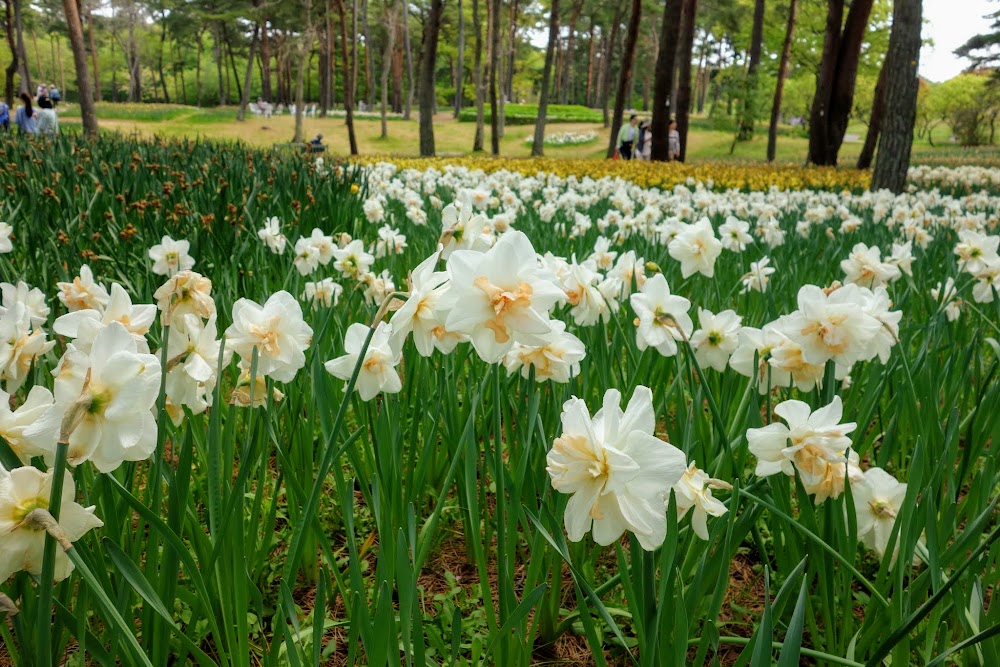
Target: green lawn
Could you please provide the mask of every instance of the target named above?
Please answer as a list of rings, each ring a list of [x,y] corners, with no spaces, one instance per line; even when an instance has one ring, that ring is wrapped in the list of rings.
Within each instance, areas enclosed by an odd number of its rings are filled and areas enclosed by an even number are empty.
[[[103,130],[146,136],[183,137],[242,141],[259,147],[290,142],[294,131],[294,117],[287,114],[266,119],[249,116],[244,122],[236,121],[236,107],[199,108],[174,105],[101,103],[98,107],[99,121]],[[691,123],[688,153],[690,162],[719,161],[755,162],[764,160],[766,155],[766,125],[760,124],[752,141],[734,143],[735,131],[731,120],[694,117]],[[359,151],[364,154],[417,155],[419,150],[418,122],[415,112],[411,120],[390,118],[387,138],[381,138],[381,122],[377,119],[359,119],[355,121]],[[1000,151],[993,147],[965,149],[948,142],[951,132],[946,126],[934,130],[934,147],[925,138],[914,141],[914,160],[921,162],[954,162],[968,157],[972,162],[1000,162]],[[544,148],[547,156],[570,158],[603,158],[607,149],[610,131],[599,122],[554,123],[549,132],[597,132],[598,141],[583,145]],[[435,116],[435,137],[439,155],[462,155],[471,153],[475,128],[474,123],[456,121],[449,112]],[[343,118],[315,118],[304,118],[304,132],[307,139],[322,132],[333,154],[348,154],[348,140]],[[782,125],[777,146],[777,161],[805,162],[809,140],[800,129]],[[508,125],[501,141],[501,154],[513,157],[529,156],[531,147],[524,141],[534,133],[533,125]],[[853,165],[862,147],[867,128],[863,123],[852,123],[840,153],[842,166]],[[78,107],[68,105],[59,111],[65,125],[70,126],[79,122]],[[490,148],[488,118],[484,147]]]

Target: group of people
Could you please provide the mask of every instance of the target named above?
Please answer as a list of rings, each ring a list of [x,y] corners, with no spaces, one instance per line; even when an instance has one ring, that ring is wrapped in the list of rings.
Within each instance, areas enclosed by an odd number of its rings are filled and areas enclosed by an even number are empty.
[[[36,91],[36,97],[34,102],[28,92],[22,92],[19,97],[23,104],[17,108],[14,114],[14,122],[21,134],[40,134],[54,136],[59,133],[58,118],[54,109],[61,99],[61,94],[58,88],[54,85],[39,84]],[[0,100],[0,127],[6,132],[10,130],[11,116],[11,109],[6,102]]]
[[[650,160],[652,140],[652,132],[651,121],[640,121],[636,114],[632,114],[629,119],[629,123],[623,126],[619,131],[616,144],[617,157],[624,160]],[[668,160],[680,160],[680,139],[676,121],[670,120],[668,127]]]

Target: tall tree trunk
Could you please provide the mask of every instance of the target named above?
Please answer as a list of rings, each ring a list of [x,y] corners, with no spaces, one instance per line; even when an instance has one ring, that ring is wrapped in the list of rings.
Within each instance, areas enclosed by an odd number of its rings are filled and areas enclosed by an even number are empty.
[[[353,103],[357,98],[357,85],[359,69],[358,62],[358,47],[357,43],[358,31],[358,0],[352,0],[352,17],[351,46],[350,50],[351,74],[351,99]],[[351,129],[353,130],[353,119],[352,117]]]
[[[165,78],[163,66],[163,52],[166,36],[166,24],[165,17],[161,15],[160,23],[161,29],[157,62],[157,68],[165,103],[170,104],[170,98]]]
[[[668,132],[670,109],[668,105],[668,97],[673,87],[673,83],[681,10],[681,0],[666,0],[666,6],[663,15],[658,53],[654,73],[654,85],[652,123],[651,160],[664,161],[669,160]]]
[[[592,102],[594,71],[595,45],[595,34],[593,20],[591,17],[588,40],[588,56],[586,82],[585,97],[585,104],[589,106]]]
[[[358,149],[353,120],[355,83],[354,78],[357,72],[356,61],[356,50],[354,50],[349,59],[348,38],[347,33],[344,0],[336,0],[336,5],[340,21],[341,43],[344,77],[344,89],[345,121],[348,131],[350,150],[350,155],[358,155]],[[356,19],[354,27],[356,28]]]
[[[118,64],[115,55],[117,39],[117,34],[113,33],[110,42],[111,83],[111,102],[118,102],[118,89],[117,74]]]
[[[630,19],[627,29],[616,97],[607,156],[608,158],[612,158],[617,148],[617,135],[622,125],[626,99],[636,47],[641,19],[642,0],[633,0]]]
[[[840,26],[843,13],[843,0],[828,0],[828,15],[823,52],[810,121],[809,161],[818,165],[835,166],[852,109],[858,64],[872,6],[874,0],[854,0],[851,4],[842,32]]]
[[[272,102],[272,96],[271,52],[270,43],[269,30],[267,25],[268,21],[267,17],[262,17],[261,22],[261,46],[260,51],[261,73],[261,91],[263,100],[268,103]]]
[[[217,29],[213,35],[213,42],[214,52],[217,69],[220,105],[226,105],[228,101],[226,97],[226,88],[223,77],[224,70],[223,55],[221,43],[221,27],[217,25]]]
[[[564,50],[562,46],[562,39],[557,42],[554,58],[554,64],[555,72],[560,73],[562,72],[563,64],[565,57]],[[562,78],[561,74],[557,74],[553,79],[553,90],[551,94],[552,97],[557,100],[561,99],[561,86]]]
[[[62,58],[61,39],[56,38],[56,47],[55,51],[57,64],[60,78],[60,91],[66,91],[66,81]]]
[[[334,12],[334,7],[333,0],[328,0],[327,15],[327,28],[328,42],[329,64],[329,98],[327,101],[327,109],[333,110],[336,105],[337,58],[336,51],[336,28],[333,22]],[[346,83],[347,77],[345,72],[342,80]]]
[[[618,4],[613,13],[613,18],[609,41],[605,52],[603,78],[600,95],[603,100],[602,108],[604,128],[610,127],[611,123],[611,118],[609,112],[609,96],[612,66],[614,57],[617,47],[619,28],[621,21],[624,4]]]
[[[184,64],[179,45],[175,45],[175,71],[178,76],[180,83],[183,104],[188,105],[188,99],[186,87],[186,81]]]
[[[397,20],[394,26],[394,48],[392,54],[392,72],[390,107],[394,113],[403,114],[404,98],[403,85],[404,63],[405,58],[404,53],[403,36],[401,28],[402,8],[402,2],[399,2],[399,9],[397,15]]]
[[[868,21],[874,0],[855,0],[851,5],[846,21],[841,46],[838,73],[831,99],[830,110],[828,117],[831,146],[829,158],[836,164],[837,156],[849,123],[850,115],[853,110],[853,102],[860,55],[868,27]]]
[[[607,82],[607,77],[606,72],[609,67],[606,56],[610,53],[609,38],[606,28],[602,28],[598,50],[601,55],[598,68],[595,76],[594,97],[591,103],[591,107],[597,107],[599,103],[603,98]],[[610,125],[610,119],[604,118],[607,122],[606,127]]]
[[[128,13],[128,25],[127,48],[126,56],[129,69],[129,87],[128,100],[134,103],[141,102],[142,91],[141,74],[141,66],[136,27],[138,20],[136,7],[134,3],[129,6]]]
[[[404,110],[404,119],[410,119],[415,91],[414,78],[414,65],[411,44],[411,34],[409,12],[408,7],[409,3],[408,0],[402,0],[401,4],[403,37],[406,66],[407,80],[407,92]],[[439,10],[438,15],[438,30],[439,28],[441,19]],[[437,29],[435,32],[435,41],[437,41]],[[432,2],[431,13],[433,13],[433,4]],[[426,46],[423,53],[427,54]],[[425,23],[425,32],[428,28]],[[436,44],[435,46],[435,58],[436,56]]]
[[[888,69],[886,61],[881,69],[876,85],[866,139],[858,159],[857,169],[869,169],[872,163],[882,127],[884,122],[887,84],[886,79]]]
[[[91,0],[86,0],[85,4],[87,21],[87,36],[92,67],[94,97],[96,102],[102,101],[102,96],[99,72],[98,50],[95,41],[95,31],[93,23],[92,4]],[[62,89],[65,91],[65,82]]]
[[[676,101],[676,117],[679,136],[679,159],[682,163],[686,158],[686,153],[692,92],[691,81],[693,45],[697,15],[697,6],[698,0],[684,0],[679,38],[678,66],[679,78]]]
[[[182,71],[178,61],[172,48],[170,54],[171,58],[170,69],[172,76],[175,102],[179,104],[184,104],[186,103],[181,94],[181,84],[179,75],[179,71]]]
[[[16,46],[16,42],[13,13],[13,5],[18,0],[5,0],[6,30],[5,30],[9,49],[12,55],[11,61],[5,69],[5,100],[9,107],[13,108],[15,92],[15,75],[19,69],[19,53]]]
[[[309,51],[309,55],[307,59],[305,82],[306,88],[304,101],[308,102],[314,99],[312,92],[312,76],[313,62],[316,56],[316,50],[310,46]]]
[[[705,78],[706,70],[706,63],[708,48],[708,32],[706,31],[702,38],[699,53],[699,63],[695,77],[695,90],[694,95],[697,112],[702,113],[704,106],[706,82]]]
[[[480,0],[472,0],[475,50],[474,57],[474,80],[475,90],[476,124],[473,149],[474,152],[484,150],[484,78],[482,56],[483,49],[482,28],[480,20],[479,6]]]
[[[33,46],[34,53],[36,57],[36,65],[37,69],[36,73],[41,83],[44,83],[46,78],[45,73],[40,56],[40,52],[35,32],[32,28],[29,32]]]
[[[498,107],[498,71],[499,67],[501,38],[500,29],[500,20],[501,0],[489,0],[490,13],[489,90],[491,109],[490,119],[491,125],[491,149],[493,155],[500,155],[500,119]]]
[[[421,73],[419,106],[420,156],[433,156],[435,152],[435,146],[433,126],[433,118],[435,95],[435,79],[438,38],[443,8],[443,0],[430,0],[429,11],[424,29],[424,40],[421,64]]]
[[[551,6],[548,38],[539,97],[538,110],[531,153],[534,156],[544,156],[544,140],[545,128],[550,82],[552,77],[553,61],[559,37],[559,0],[551,0]]]
[[[242,99],[242,85],[240,81],[238,68],[237,68],[232,46],[229,36],[224,24],[223,25],[223,33],[224,42],[229,58],[233,76],[237,89],[237,98]]]
[[[305,71],[307,67],[309,48],[304,42],[304,37],[297,49],[297,71],[295,93],[295,125],[292,143],[300,143],[304,142],[303,124],[305,97]]]
[[[786,79],[791,55],[791,50],[797,17],[798,0],[789,0],[788,17],[782,51],[780,58],[774,97],[772,105],[768,136],[767,155],[767,162],[773,162],[775,158],[777,130],[778,122],[780,118],[784,84]]]
[[[455,86],[456,90],[454,104],[454,118],[458,118],[462,107],[463,97],[464,53],[465,38],[464,29],[464,16],[462,0],[457,0],[457,11],[458,15],[457,28],[458,33],[457,56],[457,64],[455,80]]]
[[[330,96],[330,92],[333,85],[331,78],[331,71],[332,49],[330,48],[331,38],[330,11],[325,12],[324,29],[320,39],[319,70],[319,113],[320,117],[326,117]]]
[[[387,31],[387,35],[382,65],[381,86],[381,138],[385,140],[388,136],[387,121],[388,91],[388,83],[394,46],[395,24],[395,3],[386,9],[387,13],[386,19]]]
[[[258,40],[259,27],[254,30],[249,49],[247,64],[244,77],[244,83],[241,94],[240,105],[237,114],[237,120],[242,122],[245,118],[246,110],[250,100],[250,94],[254,62],[254,56]]]
[[[709,109],[709,117],[714,116],[717,104],[721,95],[721,84],[719,80],[720,77],[717,76],[709,80],[712,90],[711,105]],[[717,42],[717,54],[716,58],[718,71],[720,72],[724,69],[725,59],[724,53],[725,37]]]
[[[73,54],[76,73],[79,103],[83,128],[87,137],[93,140],[97,138],[99,133],[94,102],[89,79],[88,64],[84,42],[84,38],[81,20],[76,0],[63,0],[64,10],[70,42]]]
[[[33,94],[31,77],[24,42],[21,4],[21,0],[14,0],[15,33],[16,33],[20,81],[19,92],[26,92]]]
[[[885,95],[886,117],[880,139],[871,186],[871,190],[886,189],[898,194],[905,191],[912,144],[919,84],[918,73],[919,55],[921,44],[922,0],[895,0],[893,10],[893,21],[885,67],[890,69],[885,78]]]
[[[569,103],[573,103],[573,72],[575,64],[576,36],[577,23],[583,8],[583,4],[582,0],[574,0],[571,8],[567,26],[568,30],[565,65],[563,68],[561,90],[561,103],[565,104]]]
[[[196,106],[200,107],[202,103],[202,91],[201,68],[203,49],[203,29],[198,29],[196,36],[196,78],[195,82],[196,92]]]
[[[368,16],[368,0],[363,0],[362,5],[362,16],[365,51],[365,81],[367,104],[369,110],[373,109],[375,105],[374,66],[372,55],[372,44]]]
[[[296,40],[297,62],[297,72],[295,94],[295,130],[292,143],[300,143],[304,142],[303,123],[305,100],[305,79],[308,62],[312,55],[312,46],[314,39],[312,20],[312,0],[304,0],[301,8],[305,21],[305,26]]]
[[[510,15],[510,25],[508,49],[507,53],[508,57],[508,64],[506,70],[505,84],[504,89],[505,93],[501,102],[502,107],[506,101],[514,102],[513,89],[513,80],[516,70],[516,58],[517,32],[519,12],[519,0],[512,0]],[[502,137],[505,126],[502,126]]]
[[[741,117],[737,141],[746,141],[752,138],[757,117],[758,71],[763,38],[763,25],[765,5],[765,0],[756,0],[752,30],[748,65],[744,87]]]
[[[333,22],[334,16],[334,7],[333,0],[328,0],[326,12],[326,20],[327,50],[329,62],[329,81],[328,98],[324,107],[324,117],[328,111],[335,108],[336,100],[336,41],[335,26]],[[346,71],[342,79],[346,83],[347,80]]]

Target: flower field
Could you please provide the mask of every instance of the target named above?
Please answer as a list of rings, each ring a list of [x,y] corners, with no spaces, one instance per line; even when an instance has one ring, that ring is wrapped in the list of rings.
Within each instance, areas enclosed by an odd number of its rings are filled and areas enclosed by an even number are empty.
[[[969,167],[914,169],[908,194],[871,193],[859,172],[727,166],[653,168],[585,161],[402,161],[344,165],[231,145],[133,141],[109,136],[92,145],[72,136],[53,143],[9,142],[0,147],[0,381],[0,655],[0,665],[262,665],[1000,665],[998,462],[991,448],[1000,428],[999,172]]]

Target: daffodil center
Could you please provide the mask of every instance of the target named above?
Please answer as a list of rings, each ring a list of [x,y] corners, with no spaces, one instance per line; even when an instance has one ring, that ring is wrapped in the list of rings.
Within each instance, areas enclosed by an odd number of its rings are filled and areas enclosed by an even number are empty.
[[[270,325],[274,324],[270,322],[264,327],[260,327],[254,324],[250,325],[249,329],[249,333],[257,339],[257,347],[264,353],[275,356],[280,354],[280,349],[277,331]]]
[[[872,514],[881,519],[894,519],[897,515],[896,508],[886,501],[879,499],[873,499],[868,502]]]
[[[87,409],[88,414],[93,415],[102,415],[104,411],[113,398],[110,391],[106,389],[96,389],[92,388],[90,405]]]
[[[486,322],[485,326],[493,331],[496,341],[502,344],[508,342],[510,338],[505,318],[519,311],[530,307],[533,290],[530,284],[522,282],[518,284],[515,290],[511,291],[492,284],[487,276],[479,276],[474,281],[474,285],[485,293],[490,301],[490,305],[496,316]]]
[[[368,355],[362,365],[366,371],[374,373],[378,372],[385,363],[384,355],[376,351]]]
[[[12,519],[16,525],[24,521],[28,514],[37,509],[43,509],[47,510],[49,506],[47,498],[39,496],[34,498],[27,499],[23,502],[16,505],[12,512]],[[27,530],[31,530],[36,532],[42,530],[40,526],[26,525],[21,527]]]
[[[676,328],[677,323],[676,320],[672,314],[665,312],[658,308],[654,312],[654,323],[660,326],[671,328]]]

